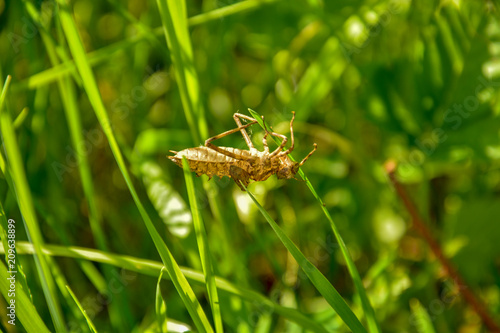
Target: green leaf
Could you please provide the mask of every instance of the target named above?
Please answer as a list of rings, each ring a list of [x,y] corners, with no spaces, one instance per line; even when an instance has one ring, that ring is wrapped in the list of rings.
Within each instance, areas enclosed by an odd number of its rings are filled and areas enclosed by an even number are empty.
[[[97,117],[107,138],[116,161],[134,201],[163,262],[169,275],[193,320],[199,330],[211,332],[213,331],[207,318],[192,289],[182,273],[172,254],[155,228],[140,199],[134,186],[108,117],[106,110],[85,52],[73,18],[70,13],[65,0],[57,0],[60,7],[59,14],[61,24],[76,65],[78,72],[82,79],[83,86],[88,96]]]
[[[91,331],[97,333],[97,331],[91,319],[87,314],[85,310],[82,306],[78,299],[69,286],[66,286],[67,289],[69,293],[75,302],[85,318],[89,327]]]
[[[215,281],[215,276],[213,272],[213,266],[211,258],[211,255],[208,244],[208,239],[205,227],[200,214],[196,198],[194,185],[192,176],[187,159],[183,156],[183,167],[191,210],[193,218],[195,232],[199,251],[202,265],[203,272],[205,276],[205,280],[207,284],[208,295],[213,314],[216,332],[223,332],[223,327],[219,302],[219,298]]]
[[[264,217],[268,222],[282,243],[292,255],[294,257],[298,264],[316,288],[342,319],[347,326],[355,332],[366,332],[366,330],[341,296],[333,286],[319,270],[311,263],[277,224],[249,191],[245,188],[249,196],[254,202]]]
[[[156,290],[155,304],[155,308],[156,318],[159,330],[160,333],[166,332],[167,318],[167,306],[162,294],[161,289],[161,281],[163,277],[164,267],[162,267],[158,278]]]
[[[34,306],[19,283],[15,282],[15,297],[13,298],[9,295],[9,291],[11,288],[11,284],[9,279],[12,275],[7,272],[7,269],[3,262],[0,262],[0,291],[9,304],[11,299],[15,299],[15,315],[19,320],[24,328],[29,333],[41,333],[50,332],[45,325]],[[8,321],[14,319],[7,315],[11,313],[10,309],[6,309],[7,313],[4,312],[4,320]]]

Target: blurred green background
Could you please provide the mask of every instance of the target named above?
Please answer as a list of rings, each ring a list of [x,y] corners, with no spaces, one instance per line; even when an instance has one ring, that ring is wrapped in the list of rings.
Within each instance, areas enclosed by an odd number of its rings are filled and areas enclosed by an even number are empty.
[[[349,1],[308,0],[292,1],[186,0],[187,34],[177,33],[186,49],[179,49],[171,38],[167,44],[157,1],[120,0],[96,1],[76,0],[67,5],[77,27],[111,125],[141,202],[179,265],[202,271],[182,169],[166,158],[169,153],[202,144],[205,139],[235,127],[232,113],[256,110],[276,132],[288,135],[291,111],[296,111],[294,158],[300,160],[318,143],[318,151],[301,167],[328,209],[356,264],[382,332],[486,332],[485,324],[448,278],[424,239],[412,227],[411,218],[391,185],[383,167],[389,159],[398,162],[397,178],[407,189],[439,245],[495,320],[500,323],[500,195],[500,30],[498,1],[367,0]],[[117,159],[94,112],[96,99],[89,96],[81,71],[75,67],[61,23],[59,5],[51,1],[0,1],[0,77],[13,76],[2,112],[15,119],[15,134],[44,243],[63,247],[78,246],[143,259],[161,261],[118,166]],[[245,193],[228,179],[195,178],[195,195],[205,224],[215,273],[242,288],[258,292],[277,304],[298,310],[331,332],[350,331],[309,281]],[[248,187],[304,254],[325,275],[363,322],[363,310],[331,229],[316,200],[303,181],[284,181],[274,178]],[[100,297],[120,268],[73,258],[66,252],[50,261],[51,272],[69,285],[98,329],[104,332],[155,331],[155,297],[158,275],[135,273],[120,291],[93,309],[85,300]],[[220,303],[225,332],[303,332],[308,328],[287,319],[260,303],[222,292]],[[55,331],[32,256],[19,254],[34,307],[49,330]],[[3,168],[0,196],[5,216],[17,221],[17,242],[27,240],[16,192]],[[168,321],[194,327],[190,317],[171,282],[161,283]],[[74,109],[82,124],[72,129],[65,95],[64,86],[73,91]],[[242,136],[237,133],[219,140],[219,145],[246,149]],[[67,327],[80,316],[64,300],[61,305]],[[192,286],[209,318],[210,308],[204,287]],[[4,298],[0,302],[0,321],[3,331],[16,332],[7,322]],[[250,130],[254,143],[261,149],[262,130],[255,124]],[[173,3],[182,7],[183,1],[167,2],[168,12],[183,24]],[[89,222],[93,213],[87,192],[95,203],[95,222]],[[9,154],[2,148],[3,160],[9,161]],[[90,170],[83,171],[82,154]]]

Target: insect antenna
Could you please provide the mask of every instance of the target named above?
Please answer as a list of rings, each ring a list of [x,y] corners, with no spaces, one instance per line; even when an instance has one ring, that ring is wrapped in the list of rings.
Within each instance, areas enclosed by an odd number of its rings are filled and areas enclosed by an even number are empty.
[[[306,161],[317,149],[317,145],[318,144],[314,143],[314,147],[312,151],[299,163],[299,167],[303,165]]]

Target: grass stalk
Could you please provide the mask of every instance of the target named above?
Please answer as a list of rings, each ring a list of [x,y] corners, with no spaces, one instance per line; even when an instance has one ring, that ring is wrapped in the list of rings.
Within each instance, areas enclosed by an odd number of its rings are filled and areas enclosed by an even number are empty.
[[[179,268],[179,267],[171,253],[153,224],[140,199],[134,186],[121,151],[119,147],[93,74],[89,64],[73,18],[69,12],[68,6],[66,0],[58,0],[59,8],[59,16],[61,21],[62,27],[79,73],[81,77],[84,88],[87,93],[93,108],[107,138],[111,149],[129,190],[143,220],[171,279],[198,330],[210,332],[213,331],[207,318],[192,289]]]
[[[339,245],[343,257],[347,265],[348,270],[353,280],[356,289],[360,298],[363,309],[368,323],[369,331],[372,333],[377,333],[381,331],[376,320],[374,311],[371,305],[362,282],[361,278],[352,258],[338,230],[338,229],[326,207],[309,180],[301,169],[299,169],[298,173],[305,182],[310,191],[315,198],[324,214],[329,222],[330,226]],[[268,124],[264,126],[264,122],[260,115],[252,109],[248,109],[251,114],[258,122],[263,129],[270,128]],[[274,136],[272,137],[278,145],[279,144]],[[294,161],[295,161],[291,155],[287,155]]]

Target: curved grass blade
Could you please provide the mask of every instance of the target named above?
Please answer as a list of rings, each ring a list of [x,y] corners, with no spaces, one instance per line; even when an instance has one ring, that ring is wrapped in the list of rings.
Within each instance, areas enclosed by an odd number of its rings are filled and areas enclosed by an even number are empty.
[[[215,20],[219,20],[225,17],[257,9],[262,5],[280,0],[247,0],[236,3],[204,13],[193,16],[188,19],[189,26],[194,26],[211,22]],[[18,91],[26,89],[32,89],[49,84],[59,78],[67,76],[74,72],[75,68],[74,62],[70,60],[58,65],[35,74],[13,85],[12,91]],[[117,52],[123,52],[124,49],[132,47],[145,40],[149,40],[153,37],[147,34],[149,30],[140,29],[138,34],[110,45],[101,48],[87,54],[88,61],[92,65],[96,65],[101,63],[110,59],[113,54]],[[152,34],[159,37],[163,35],[163,27],[159,27],[152,30]]]
[[[251,10],[256,9],[264,5],[275,2],[279,1],[281,0],[246,0],[219,8],[213,10],[208,12],[204,13],[191,17],[188,21],[190,26],[194,26],[203,24],[215,20],[219,20],[227,16],[233,15],[242,12],[250,11]]]
[[[22,161],[20,152],[15,135],[13,123],[11,118],[9,112],[1,112],[0,117],[1,136],[7,159],[6,171],[10,174],[12,181],[8,183],[14,187],[10,189],[15,193],[29,239],[33,243],[35,251],[34,259],[46,301],[55,327],[57,331],[65,331],[64,321],[52,274],[51,273],[45,255],[42,251],[43,239],[36,216],[30,190]],[[8,77],[0,101],[2,105],[5,98],[6,87],[8,87],[9,78]]]
[[[134,186],[121,151],[119,147],[109,119],[95,79],[90,66],[86,57],[85,51],[73,18],[69,12],[68,4],[66,0],[58,0],[59,8],[58,12],[62,27],[79,73],[81,77],[84,88],[87,93],[93,108],[107,138],[116,161],[134,201],[171,279],[198,330],[203,331],[212,332],[213,330],[204,312],[191,287],[179,268],[179,267],[171,253],[153,224],[140,199]]]
[[[361,302],[368,324],[370,332],[377,333],[381,331],[376,320],[374,310],[370,303],[358,271],[338,230],[330,214],[323,203],[322,199],[319,196],[309,180],[301,169],[299,169],[298,173],[304,181],[319,204],[322,210],[329,222],[331,228],[340,247],[344,259],[347,265],[348,270],[361,300]],[[257,121],[262,128],[265,128],[263,121],[260,115],[252,109],[247,109],[250,113]],[[288,156],[294,161],[295,161],[291,155]],[[277,144],[279,144],[274,137],[273,138]],[[269,124],[265,126],[269,129]]]
[[[149,198],[166,227],[172,235],[182,239],[188,236],[193,228],[192,215],[186,203],[182,197],[166,178],[164,171],[155,161],[149,160],[138,163],[142,178]]]
[[[209,247],[208,244],[208,239],[204,225],[198,208],[198,204],[196,198],[192,174],[190,170],[189,165],[185,157],[183,157],[183,167],[186,184],[193,220],[194,227],[199,251],[203,270],[207,284],[207,290],[213,314],[216,332],[223,332],[223,328],[218,294],[217,291]]]
[[[162,267],[158,278],[156,290],[155,301],[155,310],[158,327],[160,333],[164,333],[164,328],[166,328],[167,322],[167,308],[166,303],[163,298],[161,291],[161,281],[163,277],[163,274],[165,267]]]
[[[202,141],[199,137],[207,137],[207,126],[205,120],[203,107],[200,98],[200,89],[196,69],[194,68],[193,53],[188,30],[187,15],[186,5],[184,0],[157,0],[157,3],[162,21],[165,36],[171,55],[171,59],[174,65],[176,80],[179,89],[183,107],[193,140],[196,144]]]
[[[245,189],[252,200],[257,206],[261,213],[271,226],[280,240],[287,249],[290,252],[304,272],[320,293],[342,319],[347,326],[355,332],[366,332],[366,330],[341,296],[333,286],[326,278],[304,255],[265,210],[243,184],[240,182]]]
[[[97,331],[92,321],[83,308],[81,304],[69,286],[66,286],[66,288],[69,293],[77,305],[81,312],[85,318],[89,327],[91,332],[97,333]]]
[[[107,250],[106,238],[102,228],[102,215],[98,208],[95,198],[95,194],[90,167],[87,157],[87,153],[80,143],[86,141],[83,137],[83,129],[76,99],[76,92],[73,81],[69,76],[58,78],[57,83],[60,93],[73,147],[76,151],[77,166],[79,171],[84,194],[87,200],[89,212],[89,219],[90,227],[98,248],[105,251]],[[63,61],[70,58],[66,47],[60,47],[51,35],[44,24],[40,14],[35,6],[30,2],[23,0],[27,12],[39,27],[39,31],[51,63],[54,67],[60,63],[59,58]],[[131,312],[124,294],[121,293],[116,295],[117,301],[109,304],[108,311],[112,326],[122,331],[126,331],[131,329]],[[93,283],[98,290],[102,291],[105,287],[105,283],[98,280],[104,281],[97,272],[94,266],[81,263],[82,269]],[[114,276],[113,268],[106,266],[103,269],[106,279],[109,280]],[[61,292],[65,298],[70,298],[65,287],[66,283],[56,281],[60,287]],[[72,77],[80,78],[74,69]],[[60,33],[59,36],[63,36],[59,23],[57,27]],[[59,181],[63,181],[61,174],[57,173]],[[58,166],[58,162],[53,162],[52,167]],[[73,301],[69,299],[68,304],[73,305]],[[72,307],[73,312],[79,311],[76,308]]]
[[[43,250],[47,255],[89,260],[102,263],[113,265],[124,269],[154,277],[158,277],[158,271],[162,269],[163,263],[145,259],[122,255],[111,254],[98,250],[79,247],[68,247],[56,245],[44,245]],[[236,296],[253,304],[269,309],[270,312],[275,313],[286,319],[296,323],[308,331],[322,333],[328,333],[328,331],[314,320],[295,309],[282,306],[275,303],[268,298],[257,292],[251,289],[238,286],[220,277],[215,277],[216,285],[219,290]],[[189,268],[181,267],[180,269],[186,278],[192,282],[201,285],[206,285],[204,273]],[[33,246],[26,242],[17,242],[18,254],[33,254]],[[3,247],[0,243],[0,253],[4,253]],[[170,278],[168,275],[163,278]]]
[[[19,283],[16,283],[15,307],[16,311],[16,316],[19,320],[26,331],[30,333],[48,333],[50,332],[43,322],[34,306]],[[10,298],[8,295],[10,287],[9,276],[7,269],[3,262],[0,262],[0,290],[6,301]],[[8,316],[6,320],[11,320]],[[34,250],[33,245],[32,248]]]

